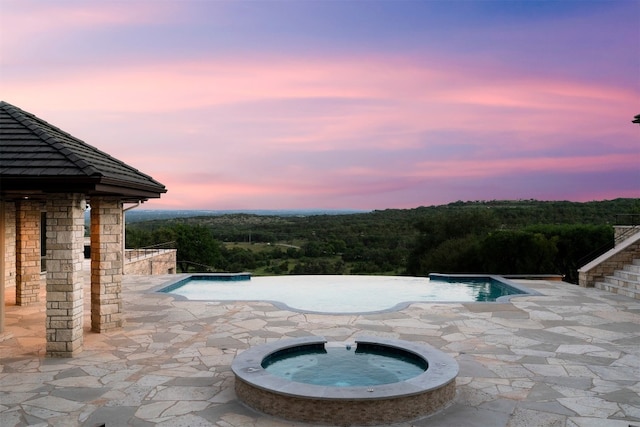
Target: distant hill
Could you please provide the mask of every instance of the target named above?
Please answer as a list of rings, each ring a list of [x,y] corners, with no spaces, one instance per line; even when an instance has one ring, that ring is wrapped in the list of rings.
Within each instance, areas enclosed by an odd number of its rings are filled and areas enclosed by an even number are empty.
[[[126,212],[126,223],[132,223],[153,220],[162,220],[178,218],[198,217],[205,216],[220,216],[234,214],[245,214],[265,216],[296,217],[303,217],[321,215],[344,215],[371,212],[364,210],[327,210],[317,209],[295,210],[155,210],[133,209]]]
[[[196,265],[206,266],[213,271],[249,271],[255,274],[401,274],[423,275],[432,272],[490,272],[494,274],[563,274],[567,281],[575,281],[577,266],[596,251],[609,249],[613,243],[613,224],[624,225],[640,224],[640,199],[618,199],[607,201],[583,202],[521,200],[511,201],[505,200],[458,202],[437,206],[367,211],[341,210],[206,210],[158,211],[134,209],[126,213],[127,230],[126,243],[128,248],[143,248],[171,242],[178,250],[178,260],[182,262],[181,271],[193,271]],[[203,245],[207,242],[213,248],[205,247],[193,249],[196,244]]]
[[[364,214],[367,218],[384,217],[412,221],[423,216],[463,209],[491,209],[506,223],[516,223],[520,225],[536,223],[566,223],[611,224],[625,222],[632,216],[637,223],[640,212],[640,199],[622,199],[586,202],[553,201],[521,200],[460,201],[442,205],[404,209],[368,210],[342,209],[332,210],[328,209],[240,210],[161,210],[133,209],[126,212],[126,224],[148,221],[158,221],[199,217],[214,217],[238,214],[271,217],[301,218],[345,215],[358,217]],[[85,216],[88,221],[89,210]]]

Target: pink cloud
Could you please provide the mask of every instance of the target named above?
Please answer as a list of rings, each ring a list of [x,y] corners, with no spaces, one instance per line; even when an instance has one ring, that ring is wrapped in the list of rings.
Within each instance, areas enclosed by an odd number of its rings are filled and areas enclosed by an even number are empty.
[[[152,23],[166,20],[170,17],[174,17],[178,10],[172,2],[104,2],[68,1],[50,2],[22,0],[3,2],[0,17],[2,28],[2,37],[0,37],[0,49],[3,53],[1,63],[6,66],[22,63],[33,65],[38,58],[34,58],[32,53],[39,50],[39,46],[50,43],[54,40],[62,40],[68,37],[86,37],[80,33],[102,29]]]
[[[552,133],[568,127],[597,130],[614,115],[626,113],[635,99],[633,93],[602,84],[596,87],[564,80],[511,76],[510,80],[492,78],[490,73],[484,74],[480,85],[477,74],[468,79],[460,76],[461,70],[450,68],[445,61],[439,61],[439,70],[417,66],[406,60],[370,57],[345,60],[297,61],[280,58],[263,58],[257,61],[234,58],[192,62],[133,64],[115,64],[109,69],[83,69],[52,82],[43,75],[42,79],[12,83],[4,95],[8,98],[26,99],[47,109],[86,111],[100,110],[143,113],[167,113],[180,110],[217,107],[283,100],[292,100],[303,104],[308,100],[336,99],[357,100],[362,102],[332,113],[330,106],[322,115],[293,114],[280,118],[284,130],[291,124],[297,133],[271,136],[269,142],[283,146],[314,143],[317,150],[337,148],[333,140],[356,139],[376,135],[383,141],[369,139],[367,143],[383,147],[398,143],[411,145],[406,135],[430,130],[463,127],[477,131],[516,128],[519,132]],[[606,102],[612,106],[604,111],[600,106]]]
[[[448,182],[467,179],[480,186],[483,180],[528,173],[544,175],[561,172],[569,174],[629,170],[638,165],[637,130],[629,122],[638,104],[638,92],[621,87],[617,81],[575,79],[549,70],[529,72],[491,58],[454,59],[426,51],[419,61],[409,53],[383,54],[329,54],[301,57],[278,54],[192,54],[170,59],[120,57],[106,65],[87,64],[76,66],[42,63],[22,74],[22,66],[46,36],[58,39],[77,37],[97,29],[114,29],[169,20],[179,8],[175,2],[101,2],[89,7],[82,1],[63,9],[38,2],[39,8],[23,8],[16,2],[2,19],[3,43],[3,99],[34,113],[153,176],[170,189],[158,206],[175,207],[237,206],[255,207],[272,203],[318,207],[318,203],[365,203],[364,197],[374,195],[377,204],[394,195],[417,201],[428,189],[434,200],[445,201]],[[436,182],[440,185],[425,189],[425,182]],[[620,195],[634,192],[620,189]]]
[[[421,163],[421,167],[418,175],[422,177],[432,176],[445,177],[455,177],[480,178],[490,176],[498,176],[512,174],[538,173],[542,172],[561,171],[565,173],[598,172],[610,170],[614,164],[616,168],[632,170],[637,166],[640,159],[640,155],[632,156],[621,154],[612,154],[596,156],[582,156],[578,154],[574,157],[564,158],[555,157],[507,159],[484,159],[480,162],[476,159],[464,160],[457,160],[453,162],[429,161]]]
[[[398,193],[407,192],[416,193],[425,192],[433,195],[451,190],[461,180],[470,180],[478,184],[488,179],[511,176],[551,175],[559,173],[572,174],[606,172],[608,166],[614,164],[620,168],[633,169],[639,159],[627,156],[610,155],[602,157],[586,157],[571,159],[558,159],[554,158],[483,161],[472,160],[464,161],[435,161],[421,164],[406,170],[380,170],[352,167],[319,177],[313,174],[299,175],[294,179],[292,175],[272,176],[263,173],[259,179],[247,177],[243,180],[232,180],[219,176],[193,176],[187,179],[180,179],[172,181],[172,189],[181,200],[201,200],[201,207],[212,204],[233,207],[243,206],[250,208],[267,202],[280,204],[286,207],[298,205],[304,201],[306,207],[318,207],[313,202],[350,198],[368,196],[370,201],[376,198],[381,200],[392,195],[397,197]],[[629,190],[605,193],[611,197],[638,196],[637,191]],[[384,206],[364,204],[350,207],[368,208]],[[554,198],[550,195],[543,198]]]

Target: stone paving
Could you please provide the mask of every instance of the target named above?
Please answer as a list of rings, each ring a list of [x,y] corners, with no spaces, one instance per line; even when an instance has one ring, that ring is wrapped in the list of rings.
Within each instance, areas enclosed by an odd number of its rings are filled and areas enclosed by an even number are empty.
[[[544,295],[515,298],[504,304],[486,303],[462,304],[418,303],[400,311],[362,315],[330,315],[306,314],[283,310],[263,302],[210,302],[182,301],[147,291],[176,276],[126,276],[123,284],[125,301],[124,328],[101,334],[90,332],[89,308],[86,302],[84,352],[71,359],[45,359],[44,302],[20,308],[7,301],[6,332],[0,336],[0,426],[175,426],[266,427],[303,425],[260,414],[242,405],[236,398],[230,365],[235,355],[251,346],[279,339],[317,334],[335,342],[351,342],[359,335],[372,335],[427,343],[453,356],[460,365],[455,402],[435,415],[396,426],[436,427],[453,426],[485,427],[548,426],[587,427],[640,427],[640,301],[594,289],[585,289],[562,282],[518,281]],[[8,298],[15,291],[7,288]]]

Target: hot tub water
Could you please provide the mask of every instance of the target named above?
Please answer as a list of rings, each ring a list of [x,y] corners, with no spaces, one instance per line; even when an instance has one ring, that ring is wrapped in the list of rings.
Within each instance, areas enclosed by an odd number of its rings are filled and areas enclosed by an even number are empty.
[[[294,351],[278,352],[267,357],[262,363],[262,367],[271,374],[285,378],[291,381],[324,386],[346,387],[353,386],[372,386],[403,381],[423,373],[428,367],[425,361],[408,353],[404,353],[363,345],[359,345],[355,350],[352,346],[319,348],[315,347],[302,347]]]

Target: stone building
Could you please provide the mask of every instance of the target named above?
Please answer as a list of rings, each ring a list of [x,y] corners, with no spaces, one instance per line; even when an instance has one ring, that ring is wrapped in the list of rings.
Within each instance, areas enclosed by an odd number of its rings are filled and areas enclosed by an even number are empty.
[[[39,301],[42,265],[46,259],[46,355],[52,357],[71,357],[83,349],[83,280],[82,269],[84,256],[85,212],[90,205],[91,277],[91,330],[101,332],[120,327],[122,323],[123,226],[123,207],[125,203],[138,203],[159,197],[167,190],[161,183],[39,118],[6,102],[0,102],[0,281],[0,335],[4,330],[6,289],[16,287],[16,305],[28,305]]]

